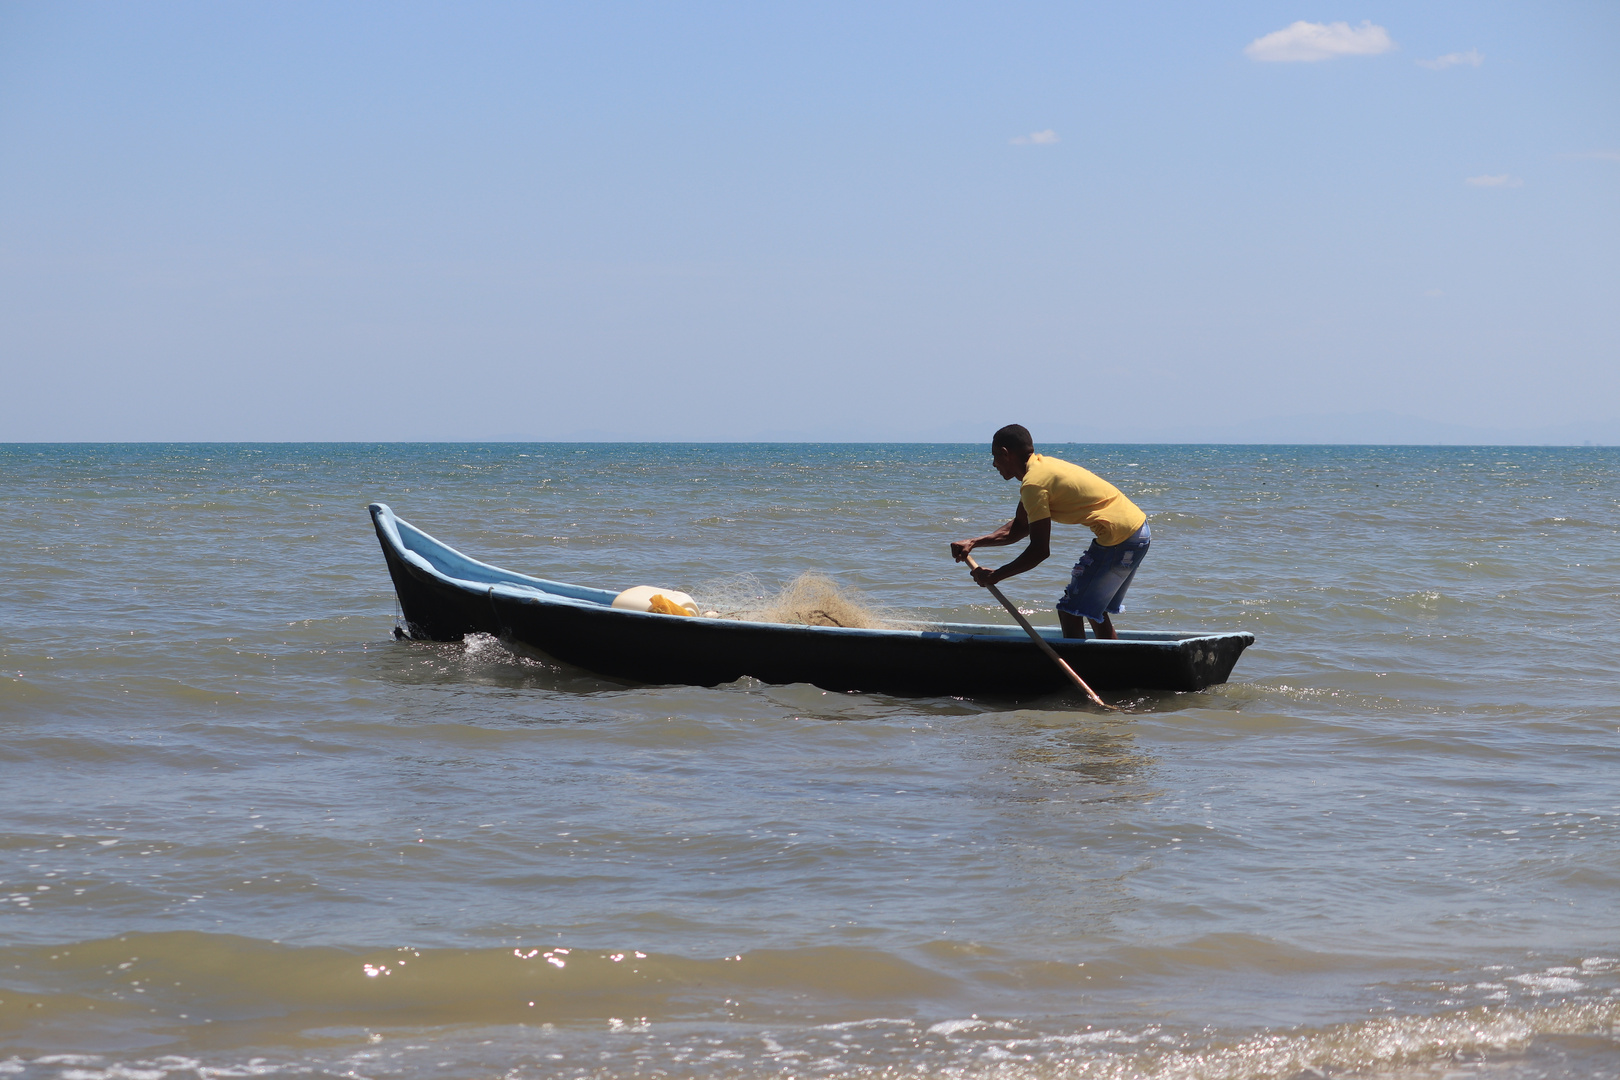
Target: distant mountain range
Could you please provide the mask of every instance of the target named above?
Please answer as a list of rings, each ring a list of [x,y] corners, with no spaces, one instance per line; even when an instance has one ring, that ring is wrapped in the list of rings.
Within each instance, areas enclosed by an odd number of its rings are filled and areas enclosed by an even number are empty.
[[[1115,438],[1100,440],[1094,433],[1088,441],[1176,443],[1264,444],[1481,445],[1620,445],[1620,418],[1532,427],[1503,427],[1449,423],[1383,411],[1377,412],[1275,416],[1223,424],[1172,426],[1146,430],[1135,438],[1118,431]],[[1077,429],[1071,436],[1078,442],[1081,434]]]
[[[1502,427],[1448,423],[1385,411],[1275,416],[1216,424],[1156,424],[1149,419],[1134,426],[1115,421],[1094,425],[1062,424],[1030,425],[1038,443],[1334,444],[1403,445],[1503,445],[1620,446],[1620,418],[1529,427]],[[905,427],[887,432],[870,431],[865,424],[846,424],[811,430],[776,429],[732,430],[727,441],[758,442],[987,442],[993,429],[981,423],[959,421],[924,427]],[[580,429],[561,436],[504,432],[485,436],[473,441],[689,441],[678,436],[607,429]]]

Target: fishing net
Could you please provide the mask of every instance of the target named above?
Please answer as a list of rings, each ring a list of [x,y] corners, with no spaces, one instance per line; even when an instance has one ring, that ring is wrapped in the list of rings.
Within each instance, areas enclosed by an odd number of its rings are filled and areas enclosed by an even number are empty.
[[[706,614],[711,611],[719,617],[739,620],[853,628],[893,628],[906,621],[900,614],[873,605],[858,590],[842,587],[824,574],[805,572],[778,591],[773,591],[750,574],[704,585],[695,594],[698,605]]]

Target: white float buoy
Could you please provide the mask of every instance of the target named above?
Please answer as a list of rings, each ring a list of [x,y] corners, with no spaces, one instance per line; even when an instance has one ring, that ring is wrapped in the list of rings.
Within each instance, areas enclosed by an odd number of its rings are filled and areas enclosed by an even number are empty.
[[[648,586],[635,586],[623,591],[616,596],[611,606],[615,608],[646,612],[657,612],[660,606],[666,608],[660,613],[673,614],[699,615],[699,609],[691,596],[683,592],[671,589]],[[662,598],[663,604],[655,606],[654,597]],[[667,608],[683,609],[678,612]]]

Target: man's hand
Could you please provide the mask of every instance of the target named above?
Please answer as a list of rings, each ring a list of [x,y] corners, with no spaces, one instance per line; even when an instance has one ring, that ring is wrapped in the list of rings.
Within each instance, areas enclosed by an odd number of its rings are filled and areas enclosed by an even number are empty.
[[[1026,525],[1019,535],[1029,535],[1030,542],[1027,548],[1014,559],[1003,566],[992,570],[981,566],[971,570],[973,580],[982,587],[988,587],[1013,576],[1024,573],[1043,562],[1050,555],[1051,518],[1045,518]],[[959,541],[951,545],[953,554],[961,561],[976,546],[1003,546],[1006,542],[1005,533],[1015,530],[1005,527],[996,533],[970,541]],[[1016,518],[1009,526],[1017,524]]]

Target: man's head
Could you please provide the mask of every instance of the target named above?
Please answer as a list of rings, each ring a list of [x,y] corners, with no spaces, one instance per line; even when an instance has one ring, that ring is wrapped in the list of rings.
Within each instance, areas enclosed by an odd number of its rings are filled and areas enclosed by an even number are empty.
[[[1027,461],[1034,449],[1032,438],[1027,428],[1017,424],[1009,424],[996,431],[992,439],[993,463],[1004,480],[1021,477],[1026,467]]]

